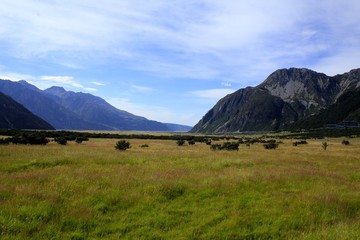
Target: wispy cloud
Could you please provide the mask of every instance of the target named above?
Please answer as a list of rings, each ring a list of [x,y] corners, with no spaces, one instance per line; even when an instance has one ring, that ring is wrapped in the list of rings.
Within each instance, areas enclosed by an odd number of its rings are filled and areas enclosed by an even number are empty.
[[[73,77],[71,76],[42,76],[41,75],[40,80],[46,81],[63,85],[69,85],[73,87],[79,88],[83,88],[85,87],[81,84],[75,81]]]
[[[155,89],[150,87],[137,85],[133,84],[132,84],[129,86],[137,92],[144,93],[148,93],[156,91]]]
[[[232,89],[226,88],[224,89],[211,89],[203,90],[191,91],[190,94],[196,97],[205,99],[214,100],[218,100],[229,94],[234,92],[236,90]]]
[[[99,82],[94,81],[92,82],[91,83],[97,86],[105,86],[106,84]]]
[[[91,92],[96,92],[97,90],[98,89],[85,87],[84,89]]]
[[[226,87],[230,87],[233,85],[231,83],[227,82],[222,82],[221,85]]]
[[[261,64],[263,71],[270,72],[285,65],[302,65],[317,66],[328,59],[336,59],[349,49],[359,55],[360,23],[360,3],[354,0],[340,1],[317,1],[303,0],[285,1],[277,0],[265,1],[255,0],[250,2],[226,0],[222,1],[213,0],[193,1],[189,2],[156,0],[148,2],[138,1],[111,1],[101,2],[80,0],[75,2],[69,0],[48,2],[32,0],[24,1],[3,0],[0,12],[0,41],[8,45],[4,53],[23,58],[39,58],[51,61],[66,62],[73,66],[86,65],[88,61],[94,62],[112,59],[126,60],[126,67],[156,73],[160,76],[206,79],[247,76],[246,72],[255,72]],[[333,67],[339,62],[330,61]]]
[[[156,119],[157,121],[166,122],[174,122],[176,115],[168,109],[163,107],[156,106],[144,104],[141,104],[133,102],[129,99],[125,98],[110,98],[105,100],[107,101],[107,102],[119,109],[127,111],[136,115],[143,116],[151,120],[152,120]]]

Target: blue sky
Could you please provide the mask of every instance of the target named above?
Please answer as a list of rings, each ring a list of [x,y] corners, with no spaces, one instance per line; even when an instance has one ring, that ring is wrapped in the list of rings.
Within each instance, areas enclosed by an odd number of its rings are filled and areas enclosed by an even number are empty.
[[[194,125],[222,97],[240,88],[258,85],[277,68],[304,67],[331,75],[343,73],[360,66],[360,2],[356,0],[254,0],[250,1],[240,0],[106,0],[2,0],[0,11],[0,79],[26,80],[42,89],[56,85],[75,92],[86,92],[102,97],[117,108],[158,121]]]

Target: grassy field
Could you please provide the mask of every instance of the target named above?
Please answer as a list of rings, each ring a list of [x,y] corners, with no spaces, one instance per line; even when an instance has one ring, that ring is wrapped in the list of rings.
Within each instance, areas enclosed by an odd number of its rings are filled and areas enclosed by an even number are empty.
[[[294,147],[291,140],[285,140],[276,150],[265,150],[261,144],[255,144],[248,147],[241,145],[239,151],[212,151],[205,143],[197,143],[192,146],[177,146],[176,141],[154,140],[130,140],[131,148],[126,151],[114,150],[116,139],[95,139],[79,144],[72,142],[65,146],[52,142],[45,146],[13,145],[0,145],[0,239],[7,239],[360,239],[360,139],[350,139],[351,144],[347,146],[341,144],[342,139],[326,139],[330,146],[324,152],[322,144],[325,140],[308,140],[308,144]],[[148,144],[149,148],[141,148],[142,144]]]

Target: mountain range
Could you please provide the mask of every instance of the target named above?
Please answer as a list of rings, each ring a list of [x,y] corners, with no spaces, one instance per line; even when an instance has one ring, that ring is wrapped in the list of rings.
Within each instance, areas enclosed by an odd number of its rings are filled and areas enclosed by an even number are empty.
[[[12,98],[0,92],[0,128],[4,129],[30,129],[51,130],[55,130],[51,125],[28,110],[22,105],[13,100]]]
[[[360,120],[360,69],[354,69],[347,73],[337,75],[332,77],[304,68],[290,68],[288,69],[281,69],[274,72],[267,77],[264,82],[255,87],[249,87],[241,89],[224,97],[211,109],[206,114],[194,127],[190,132],[199,133],[211,133],[228,132],[251,131],[266,131],[321,127],[327,124],[334,124],[346,120]]]
[[[101,98],[90,94],[78,92],[66,91],[64,88],[55,86],[44,90],[41,90],[25,81],[14,82],[9,80],[0,80],[0,92],[4,93],[22,105],[34,114],[43,119],[50,124],[56,129],[79,130],[109,130],[132,131],[178,131],[179,128],[190,130],[192,127],[174,124],[167,124],[147,119],[116,108],[111,105]]]

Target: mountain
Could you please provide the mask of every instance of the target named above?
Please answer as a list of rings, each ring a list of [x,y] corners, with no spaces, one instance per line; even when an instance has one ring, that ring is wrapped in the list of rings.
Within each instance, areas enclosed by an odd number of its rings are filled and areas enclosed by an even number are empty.
[[[187,132],[191,130],[193,128],[190,126],[177,124],[169,123],[165,123],[165,124],[169,129],[170,131],[175,132]]]
[[[360,86],[360,69],[351,70],[350,72],[332,77],[304,68],[292,68],[288,69],[280,69],[271,74],[264,82],[257,86],[244,88],[224,97],[195,125],[191,132],[225,132],[248,131],[264,131],[294,128],[296,124],[306,119],[316,115],[322,115],[326,109],[330,109],[331,105],[335,109],[339,109],[338,105],[334,106],[341,99],[340,97],[350,91],[357,91]],[[344,120],[351,117],[352,112],[357,110],[355,105],[350,111],[340,117]],[[358,101],[352,93],[349,102]]]
[[[25,81],[14,82],[9,80],[0,80],[0,91],[9,96],[16,101],[21,104],[26,108],[36,115],[40,117],[57,129],[63,129],[86,130],[92,129],[93,130],[112,130],[100,124],[87,122],[88,121],[83,120],[73,112],[67,109],[56,102],[43,93],[44,92],[30,84]]]
[[[55,130],[51,125],[28,110],[22,105],[13,100],[12,98],[0,92],[0,128],[5,129],[30,129],[51,130]]]
[[[82,130],[124,130],[147,131],[169,131],[169,128],[164,124],[146,119],[146,118],[134,115],[125,111],[119,110],[109,104],[105,100],[90,94],[71,92],[59,87],[53,87],[43,91],[25,81],[14,82],[7,80],[0,80],[0,91],[9,96],[21,104],[29,110],[49,123],[57,129]]]
[[[325,125],[330,124],[340,123],[344,121],[355,121],[360,122],[360,89],[356,89],[354,90],[350,90],[344,93],[339,97],[335,103],[331,105],[326,109],[323,110],[319,113],[299,121],[288,126],[288,128],[293,129],[300,129],[319,128]]]
[[[89,122],[100,123],[110,129],[115,130],[128,130],[151,131],[169,131],[169,128],[165,124],[158,122],[149,120],[143,117],[137,116],[122,110],[120,110],[114,107],[101,98],[87,93],[76,93],[71,91],[67,91],[60,87],[53,87],[43,90],[45,94],[59,104],[69,110],[74,112],[84,120]]]

